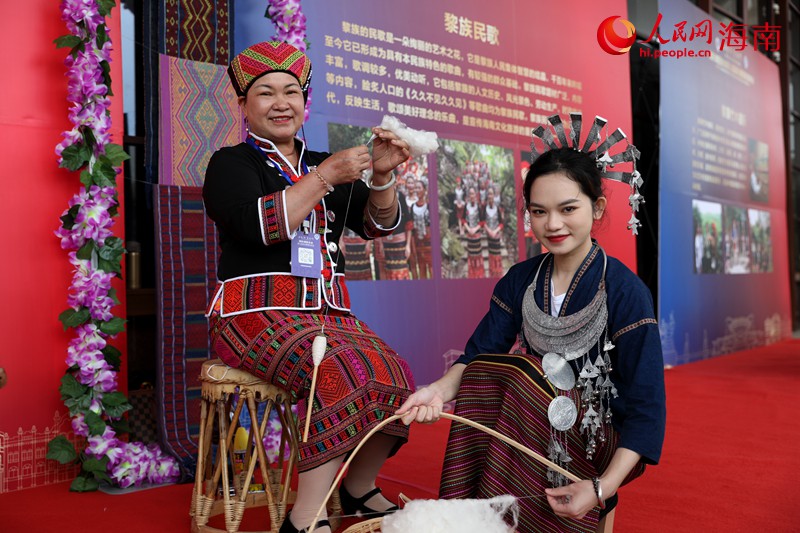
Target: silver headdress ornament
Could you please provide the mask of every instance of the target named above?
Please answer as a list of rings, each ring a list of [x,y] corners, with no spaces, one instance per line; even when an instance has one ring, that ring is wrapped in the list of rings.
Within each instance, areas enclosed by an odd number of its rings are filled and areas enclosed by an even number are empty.
[[[632,209],[632,215],[627,224],[633,235],[638,235],[638,228],[642,225],[636,215],[644,199],[639,190],[643,183],[642,177],[636,168],[636,162],[640,157],[640,151],[627,141],[627,135],[618,127],[612,134],[601,141],[600,135],[607,122],[603,117],[596,116],[583,146],[580,146],[582,119],[582,113],[570,113],[571,127],[568,140],[564,125],[559,115],[553,115],[547,118],[552,127],[540,125],[532,131],[531,154],[531,164],[544,153],[552,149],[571,147],[594,157],[602,177],[628,184],[631,188],[629,203]],[[632,172],[613,171],[616,164],[632,162]],[[626,148],[613,156],[609,155],[610,149],[623,140],[626,144]],[[535,138],[542,140],[543,149],[539,149],[536,145]]]

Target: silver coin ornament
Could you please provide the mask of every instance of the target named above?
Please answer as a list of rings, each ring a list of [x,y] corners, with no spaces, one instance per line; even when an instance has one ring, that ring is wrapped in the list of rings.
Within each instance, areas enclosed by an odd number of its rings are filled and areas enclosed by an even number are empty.
[[[332,223],[334,222],[336,217],[334,211],[332,210],[327,210],[326,215],[327,219]]]
[[[576,380],[574,373],[570,365],[565,358],[554,352],[550,352],[545,354],[542,360],[542,366],[548,380],[556,387],[565,391],[571,390],[575,386]]]
[[[336,253],[338,250],[338,246],[335,242],[331,242],[329,243],[328,244],[328,249],[329,249],[331,253]]]
[[[576,422],[578,414],[577,408],[572,400],[566,396],[558,396],[550,402],[548,409],[548,418],[551,425],[555,430],[565,431],[571,428]]]

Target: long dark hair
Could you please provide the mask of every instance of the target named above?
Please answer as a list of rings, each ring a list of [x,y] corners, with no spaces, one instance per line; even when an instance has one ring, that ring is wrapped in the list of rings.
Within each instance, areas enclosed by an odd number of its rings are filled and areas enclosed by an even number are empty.
[[[593,157],[583,152],[570,148],[559,148],[549,150],[535,160],[531,165],[525,179],[523,193],[525,203],[524,209],[530,204],[530,193],[533,182],[540,176],[556,172],[564,172],[568,177],[579,185],[581,191],[589,197],[593,205],[599,197],[604,196],[601,173],[597,167]]]

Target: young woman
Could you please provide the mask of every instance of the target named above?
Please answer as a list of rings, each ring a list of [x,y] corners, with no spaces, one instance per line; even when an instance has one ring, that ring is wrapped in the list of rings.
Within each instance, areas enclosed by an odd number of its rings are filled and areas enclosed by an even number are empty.
[[[456,414],[496,429],[566,468],[584,481],[572,483],[531,458],[467,426],[453,423],[442,476],[440,498],[482,498],[508,493],[520,498],[520,532],[595,531],[599,522],[616,504],[618,487],[641,474],[645,465],[659,463],[665,427],[665,399],[661,343],[650,294],[638,277],[616,259],[609,257],[591,237],[592,227],[602,217],[606,203],[595,158],[571,147],[548,150],[531,165],[522,190],[534,234],[550,252],[518,263],[496,284],[487,313],[466,345],[465,353],[441,379],[413,394],[398,411],[407,423],[437,420],[444,403],[456,398]],[[519,338],[521,353],[507,354]]]
[[[465,221],[464,225],[466,232],[467,248],[468,268],[467,277],[472,279],[486,277],[486,273],[483,260],[482,230],[482,221],[481,210],[476,190],[473,186],[468,189],[468,201],[465,207]]]
[[[431,238],[430,231],[430,215],[426,184],[421,180],[417,180],[416,185],[417,201],[411,206],[410,215],[413,225],[412,231],[415,254],[415,264],[418,270],[414,273],[414,279],[430,279],[432,274]]]
[[[487,239],[489,263],[489,277],[498,278],[502,277],[504,271],[502,261],[502,236],[504,228],[505,219],[503,209],[499,202],[494,184],[490,182],[487,191],[487,201],[484,207],[484,229],[486,233]]]

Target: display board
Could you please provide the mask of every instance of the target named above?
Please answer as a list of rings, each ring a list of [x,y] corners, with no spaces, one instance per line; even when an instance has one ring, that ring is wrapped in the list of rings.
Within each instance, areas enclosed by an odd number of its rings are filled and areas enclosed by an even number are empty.
[[[673,55],[661,57],[660,240],[659,310],[666,363],[678,364],[762,345],[790,335],[791,318],[787,247],[786,188],[779,74],[777,65],[737,36],[737,32],[754,31],[758,40],[768,37],[757,28],[738,28],[711,18],[687,1],[660,2],[662,51],[673,50]],[[683,27],[683,40],[675,35]]]
[[[370,127],[378,125],[386,114],[395,116],[410,127],[437,132],[441,143],[437,153],[404,164],[397,175],[408,224],[393,236],[366,244],[344,236],[350,290],[355,312],[411,363],[418,385],[437,379],[462,349],[475,326],[486,311],[493,286],[508,267],[539,248],[526,241],[522,215],[521,170],[530,150],[530,131],[556,113],[582,112],[589,121],[597,114],[609,120],[609,125],[631,132],[628,58],[609,55],[598,46],[597,26],[611,14],[626,14],[626,2],[593,3],[499,0],[486,10],[486,3],[473,0],[432,2],[413,0],[397,5],[357,0],[303,0],[302,9],[307,18],[308,51],[313,63],[311,114],[303,133],[311,149],[336,150],[367,141]],[[608,220],[598,238],[607,251],[635,268],[635,241],[627,230],[629,186],[610,181],[607,186],[611,204]],[[235,5],[234,52],[275,34],[261,4],[241,2]],[[471,217],[484,220],[490,219],[477,237],[466,228]],[[480,210],[477,214],[464,207],[473,193]]]

